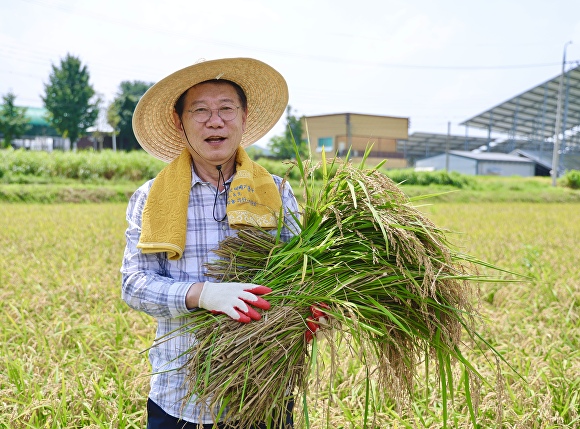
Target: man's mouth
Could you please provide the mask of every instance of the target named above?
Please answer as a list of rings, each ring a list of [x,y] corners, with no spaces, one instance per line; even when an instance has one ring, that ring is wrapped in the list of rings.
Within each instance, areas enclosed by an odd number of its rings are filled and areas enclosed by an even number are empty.
[[[225,137],[216,136],[212,136],[205,139],[205,141],[209,143],[219,143],[224,141],[225,139]]]

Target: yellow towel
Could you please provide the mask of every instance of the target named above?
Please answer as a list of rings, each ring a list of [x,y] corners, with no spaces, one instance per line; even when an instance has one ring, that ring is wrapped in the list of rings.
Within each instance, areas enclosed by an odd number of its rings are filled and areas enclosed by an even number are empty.
[[[137,246],[144,253],[167,252],[169,260],[181,259],[185,246],[189,194],[191,186],[191,156],[186,148],[182,153],[159,173],[152,186],[143,211],[140,241]],[[240,147],[237,152],[236,161],[236,172],[230,186],[226,211],[230,226],[236,228],[248,226],[256,226],[266,229],[272,229],[278,227],[278,218],[282,205],[279,191],[270,173],[265,169],[250,159],[244,149]]]

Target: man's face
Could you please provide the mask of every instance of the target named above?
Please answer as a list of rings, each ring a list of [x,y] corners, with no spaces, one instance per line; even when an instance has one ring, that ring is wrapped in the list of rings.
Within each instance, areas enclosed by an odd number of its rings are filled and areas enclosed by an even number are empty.
[[[239,97],[234,87],[227,83],[205,82],[194,86],[188,90],[185,98],[184,109],[181,119],[174,111],[174,122],[185,141],[191,143],[187,146],[196,164],[203,163],[206,167],[224,164],[232,158],[240,144],[246,124],[246,113],[241,107]],[[231,120],[224,120],[218,114],[218,109],[233,106],[237,109],[237,116]],[[211,109],[211,117],[204,122],[196,122],[194,111],[200,112],[201,111]]]

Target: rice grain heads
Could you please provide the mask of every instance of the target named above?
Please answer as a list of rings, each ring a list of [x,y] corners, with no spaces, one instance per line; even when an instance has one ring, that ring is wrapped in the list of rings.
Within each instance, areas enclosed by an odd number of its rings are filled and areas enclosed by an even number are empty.
[[[446,237],[447,231],[440,229],[415,207],[398,186],[377,169],[354,166],[349,162],[308,164],[298,161],[305,191],[300,233],[287,243],[281,242],[273,235],[257,229],[242,229],[237,236],[225,239],[216,251],[219,259],[207,267],[210,274],[222,281],[248,282],[266,285],[274,290],[266,297],[272,305],[259,321],[241,325],[225,316],[199,311],[191,314],[188,326],[198,340],[188,352],[189,390],[192,396],[207,404],[207,411],[221,404],[221,417],[245,427],[252,423],[278,421],[284,415],[284,404],[290,399],[300,402],[308,390],[316,388],[310,368],[316,360],[318,342],[309,345],[305,339],[306,322],[311,304],[322,303],[328,305],[328,323],[322,330],[328,340],[324,345],[334,350],[334,359],[340,359],[337,349],[345,346],[349,351],[342,359],[357,359],[378,384],[381,392],[401,405],[409,404],[419,375],[429,378],[429,366],[434,366],[443,403],[443,419],[447,420],[447,403],[456,389],[452,366],[458,362],[471,377],[478,374],[461,353],[462,338],[478,338],[475,328],[477,295],[477,282],[488,279],[477,273],[478,266],[490,266],[455,250]],[[472,421],[476,414],[471,397],[471,385],[466,381],[463,385]],[[315,191],[314,173],[323,177],[321,190]],[[365,422],[373,412],[366,397]]]

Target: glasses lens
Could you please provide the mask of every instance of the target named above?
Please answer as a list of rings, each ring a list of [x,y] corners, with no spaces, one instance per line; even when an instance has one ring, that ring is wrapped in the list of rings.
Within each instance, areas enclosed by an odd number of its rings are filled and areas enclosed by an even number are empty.
[[[212,112],[209,108],[198,108],[190,111],[192,115],[194,120],[202,123],[208,121],[211,116]]]
[[[235,119],[237,115],[238,107],[233,105],[224,105],[219,108],[214,110],[204,107],[200,107],[190,111],[194,120],[201,123],[207,122],[211,117],[213,111],[217,111],[220,118],[225,121],[229,121]]]
[[[232,105],[226,105],[219,108],[219,115],[223,120],[227,121],[235,119],[235,118],[237,114],[237,107]]]

